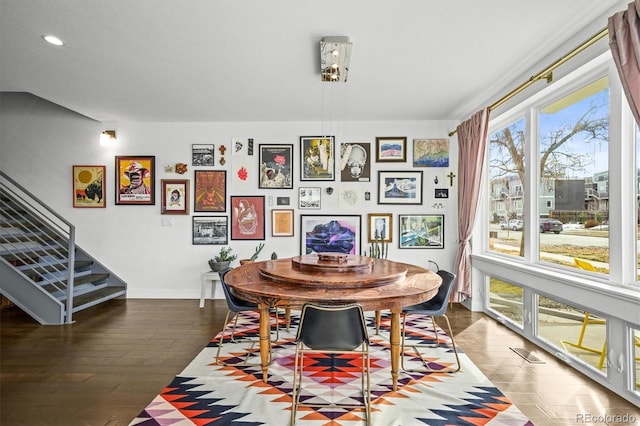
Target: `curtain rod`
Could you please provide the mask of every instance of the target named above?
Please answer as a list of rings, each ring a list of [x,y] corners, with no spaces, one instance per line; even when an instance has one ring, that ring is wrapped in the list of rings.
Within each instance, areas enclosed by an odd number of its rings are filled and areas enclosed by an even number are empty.
[[[601,39],[608,35],[608,27],[605,27],[568,53],[535,75],[531,77],[525,82],[492,104],[488,107],[490,111],[496,108],[512,98],[534,83],[542,79],[546,79],[549,84],[552,80],[552,71],[565,63]],[[457,133],[457,129],[452,131],[447,135],[450,137]]]

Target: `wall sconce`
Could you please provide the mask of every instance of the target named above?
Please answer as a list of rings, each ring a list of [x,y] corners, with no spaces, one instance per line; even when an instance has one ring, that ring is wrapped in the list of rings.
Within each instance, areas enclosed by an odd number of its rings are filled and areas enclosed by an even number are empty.
[[[330,36],[323,37],[320,43],[321,67],[321,81],[326,82],[346,82],[347,80],[350,61],[352,44],[347,36]]]
[[[114,145],[117,140],[116,137],[116,131],[114,130],[104,130],[100,135],[100,146],[107,147]]]

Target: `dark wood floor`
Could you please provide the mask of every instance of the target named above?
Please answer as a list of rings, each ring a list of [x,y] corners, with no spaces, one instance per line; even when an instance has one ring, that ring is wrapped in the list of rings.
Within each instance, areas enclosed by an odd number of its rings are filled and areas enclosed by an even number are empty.
[[[62,425],[127,425],[195,356],[220,329],[227,308],[223,300],[207,301],[204,309],[198,309],[198,300],[159,300],[121,299],[75,314],[75,324],[60,326],[41,326],[14,307],[2,310],[0,326],[0,422],[1,426]],[[576,417],[581,414],[602,415],[631,414],[640,423],[640,409],[570,369],[483,314],[473,313],[455,305],[449,312],[457,342],[493,383],[497,386],[537,425],[585,425]],[[546,364],[530,364],[513,352],[508,347],[527,347]]]

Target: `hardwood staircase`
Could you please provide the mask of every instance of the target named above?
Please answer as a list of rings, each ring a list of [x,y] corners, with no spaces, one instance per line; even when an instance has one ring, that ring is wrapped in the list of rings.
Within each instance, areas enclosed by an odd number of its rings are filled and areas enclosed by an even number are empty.
[[[18,306],[42,324],[60,324],[71,323],[73,313],[112,299],[126,295],[127,284],[83,249],[75,245],[75,227],[6,175],[0,170],[0,294]]]

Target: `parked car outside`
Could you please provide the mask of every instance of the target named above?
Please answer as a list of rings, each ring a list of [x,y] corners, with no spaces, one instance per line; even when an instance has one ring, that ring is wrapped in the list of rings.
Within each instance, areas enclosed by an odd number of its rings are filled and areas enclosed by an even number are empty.
[[[540,218],[540,233],[548,232],[552,232],[558,235],[563,229],[563,224],[559,220],[544,218]]]
[[[501,223],[500,226],[502,230],[509,229],[515,231],[521,231],[523,228],[523,220],[519,219],[511,219],[506,223]]]

